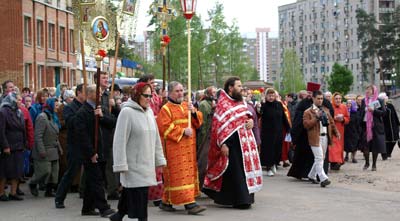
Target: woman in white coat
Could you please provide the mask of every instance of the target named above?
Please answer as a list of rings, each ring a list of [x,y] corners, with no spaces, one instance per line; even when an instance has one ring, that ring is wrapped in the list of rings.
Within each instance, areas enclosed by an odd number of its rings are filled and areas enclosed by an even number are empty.
[[[114,172],[120,173],[120,181],[123,188],[121,196],[118,205],[118,212],[111,216],[110,220],[117,221],[121,221],[126,214],[130,218],[138,218],[139,221],[147,221],[147,205],[148,187],[157,184],[156,181],[155,167],[166,165],[166,161],[164,156],[157,126],[153,113],[149,105],[152,95],[150,84],[144,83],[137,83],[134,88],[131,95],[131,99],[122,104],[122,108],[118,118],[114,136],[113,151],[114,163],[113,168]]]

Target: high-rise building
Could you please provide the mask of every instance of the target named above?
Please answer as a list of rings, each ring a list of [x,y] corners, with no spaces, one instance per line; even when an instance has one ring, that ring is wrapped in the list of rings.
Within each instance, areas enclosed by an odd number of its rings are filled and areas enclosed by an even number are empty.
[[[13,0],[11,1],[0,1],[0,18],[3,22],[1,30],[0,45],[2,49],[2,53],[0,53],[0,82],[11,78],[19,88],[25,87],[29,87],[33,90],[37,90],[43,87],[55,86],[61,82],[65,82],[70,86],[75,85],[76,55],[76,50],[74,40],[75,30],[74,26],[71,0]]]
[[[375,13],[378,22],[383,13],[391,13],[398,4],[400,0],[298,0],[297,2],[285,5],[279,7],[279,41],[281,64],[282,65],[284,50],[290,48],[295,50],[300,60],[305,80],[314,82],[321,83],[323,91],[327,89],[327,78],[332,71],[332,67],[335,62],[346,66],[352,71],[354,78],[352,91],[355,92],[361,91],[366,80],[363,78],[360,60],[361,53],[357,33],[358,26],[356,16],[356,10],[360,8],[364,9],[368,13]],[[379,75],[376,73],[374,84],[379,85]]]
[[[244,55],[248,57],[250,61],[254,68],[257,68],[256,57],[256,39],[254,38],[250,38],[244,37],[243,40],[243,49],[242,51]]]
[[[277,38],[268,38],[268,64],[268,68],[269,82],[274,82],[279,79],[280,60],[279,51],[279,39]]]
[[[262,80],[266,82],[270,80],[269,78],[268,67],[268,34],[271,30],[268,28],[256,28],[256,36],[257,34],[256,41],[256,58],[257,70],[259,74],[260,80]]]

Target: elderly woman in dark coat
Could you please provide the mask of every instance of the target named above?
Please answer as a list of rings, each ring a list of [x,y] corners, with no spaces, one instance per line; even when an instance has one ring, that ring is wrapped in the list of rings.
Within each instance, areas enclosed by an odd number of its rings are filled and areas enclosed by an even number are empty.
[[[390,158],[394,147],[399,139],[399,130],[400,122],[396,111],[394,106],[393,105],[388,99],[386,93],[382,93],[377,97],[379,98],[383,100],[384,100],[386,108],[386,113],[383,118],[385,131],[386,143],[386,153],[382,155],[383,160],[387,160],[385,159]]]
[[[345,160],[346,161],[350,160],[349,159],[349,153],[351,153],[351,159],[352,163],[357,163],[357,161],[355,158],[358,147],[358,144],[361,127],[360,126],[359,112],[356,110],[358,109],[357,104],[354,100],[348,100],[347,103],[348,112],[350,113],[350,119],[349,123],[345,125],[344,140],[344,148],[346,153]]]
[[[58,139],[59,135],[60,124],[56,112],[56,98],[48,98],[44,106],[44,112],[38,115],[35,125],[35,146],[32,152],[32,157],[34,160],[34,174],[29,184],[31,195],[38,196],[37,185],[38,184],[43,181],[46,185],[45,197],[51,197],[55,195],[52,192],[54,185],[58,183],[59,163],[59,154],[62,154],[62,150]]]
[[[372,172],[377,170],[376,164],[379,153],[386,153],[385,138],[385,133],[384,126],[383,117],[386,113],[386,108],[382,99],[378,99],[378,91],[377,86],[371,85],[366,88],[366,94],[365,98],[362,103],[361,109],[365,111],[362,112],[362,117],[365,127],[365,134],[367,135],[362,137],[363,141],[363,149],[365,161],[364,170],[366,170],[370,167],[369,160],[369,153],[372,152]]]
[[[16,192],[19,179],[23,177],[23,153],[25,146],[26,138],[24,121],[24,117],[17,105],[17,96],[15,93],[11,93],[2,100],[0,108],[0,180],[0,201],[17,200],[22,200],[22,198],[18,196]],[[4,192],[5,185],[7,180],[11,180],[11,193],[7,196]]]

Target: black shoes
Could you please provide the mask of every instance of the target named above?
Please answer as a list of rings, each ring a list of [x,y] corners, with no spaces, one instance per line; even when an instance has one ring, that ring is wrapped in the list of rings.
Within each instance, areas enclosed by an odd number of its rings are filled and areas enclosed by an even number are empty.
[[[19,196],[23,196],[26,194],[22,191],[21,191],[19,187],[18,187],[16,191],[16,194]]]
[[[5,194],[4,194],[0,196],[0,201],[7,202],[5,201],[9,201],[9,197]]]
[[[117,212],[115,213],[108,218],[112,221],[122,221],[123,219],[123,215],[121,215],[121,214]]]
[[[367,170],[369,167],[369,163],[366,163],[363,168],[363,170]]]
[[[325,180],[320,183],[320,186],[324,188],[325,187],[331,184],[331,180],[330,182],[328,179]]]
[[[39,194],[37,187],[37,185],[35,184],[29,184],[30,191],[33,196],[37,197]]]
[[[56,200],[55,205],[55,207],[58,209],[64,209],[65,207],[64,203],[62,202],[57,202]]]
[[[318,184],[320,183],[316,180],[318,179],[308,178],[311,183],[314,184]]]
[[[91,211],[82,211],[81,214],[83,216],[96,216],[100,215],[100,213],[94,210],[89,210]]]
[[[111,209],[108,209],[100,213],[100,216],[106,218],[108,218],[112,215],[116,213],[116,211],[110,208]]]
[[[376,165],[373,165],[371,170],[373,171],[377,171],[377,169]]]
[[[352,163],[358,163],[358,162],[354,157],[352,160]]]
[[[187,209],[188,214],[191,215],[196,215],[206,210],[206,207],[198,205],[190,209]]]
[[[251,204],[241,204],[239,205],[234,205],[233,208],[243,210],[250,209],[251,208]]]
[[[172,205],[166,204],[161,202],[159,206],[160,209],[164,211],[171,212],[172,212],[176,211],[175,207],[174,209]]]
[[[17,201],[21,201],[24,199],[16,194],[15,195],[9,194],[8,199],[9,197],[9,200]]]

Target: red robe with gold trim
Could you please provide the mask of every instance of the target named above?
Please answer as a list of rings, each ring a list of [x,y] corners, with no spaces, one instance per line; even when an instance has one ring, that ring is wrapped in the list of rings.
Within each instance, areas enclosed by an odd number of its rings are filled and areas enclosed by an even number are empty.
[[[164,105],[157,116],[157,122],[159,129],[161,139],[163,142],[164,154],[167,160],[167,165],[163,171],[164,184],[163,201],[165,203],[175,205],[183,205],[195,202],[195,197],[199,195],[199,188],[198,173],[196,157],[196,131],[201,125],[203,121],[202,112],[196,111],[196,117],[191,116],[191,124],[193,131],[192,137],[184,136],[184,129],[188,127],[188,105],[185,101],[181,104],[176,104],[169,101],[169,102]]]
[[[256,142],[252,129],[247,129],[245,126],[246,121],[251,118],[251,114],[248,110],[246,102],[238,102],[229,97],[222,89],[213,118],[212,125],[212,130],[210,148],[208,158],[208,167],[206,176],[204,182],[204,187],[219,192],[221,189],[223,179],[223,175],[227,168],[229,163],[229,157],[222,155],[220,150],[221,146],[230,136],[236,132],[238,132],[243,159],[244,172],[247,186],[249,193],[253,193],[259,191],[262,187],[262,172],[260,160]]]

